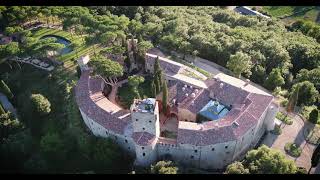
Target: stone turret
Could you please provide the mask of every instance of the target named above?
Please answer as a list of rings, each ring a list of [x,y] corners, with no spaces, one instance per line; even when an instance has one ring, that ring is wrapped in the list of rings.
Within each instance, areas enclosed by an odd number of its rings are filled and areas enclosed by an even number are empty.
[[[136,160],[134,164],[141,166],[147,166],[156,161],[157,156],[156,151],[156,143],[160,134],[159,114],[159,110],[157,101],[153,98],[150,98],[142,100],[135,99],[133,104],[132,104],[130,109],[131,111],[131,117],[133,129],[133,133],[132,137],[135,143]]]

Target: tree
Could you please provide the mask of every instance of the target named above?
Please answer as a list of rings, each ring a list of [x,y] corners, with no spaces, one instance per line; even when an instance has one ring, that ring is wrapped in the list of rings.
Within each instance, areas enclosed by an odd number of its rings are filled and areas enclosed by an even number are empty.
[[[11,134],[15,133],[19,129],[23,126],[22,125],[19,120],[14,117],[11,113],[12,112],[7,112],[0,115],[0,141],[1,143],[3,139],[8,137]]]
[[[138,89],[139,84],[143,83],[144,81],[144,77],[135,75],[131,76],[128,77],[128,82],[132,89],[133,93],[134,95],[135,93],[135,98],[141,99]]]
[[[296,106],[298,98],[299,92],[299,88],[296,88],[291,94],[288,101],[286,108],[287,112],[291,112],[294,111],[294,107]]]
[[[157,76],[154,76],[153,79],[153,81],[155,85],[155,94],[157,95],[160,91],[161,87],[160,86],[159,80]]]
[[[261,145],[258,149],[249,151],[246,156],[243,162],[241,163],[243,164],[245,168],[249,169],[250,174],[292,174],[296,173],[297,169],[294,162],[292,160],[286,159],[286,156],[279,151],[278,150],[274,150],[270,148],[265,145]]]
[[[228,174],[249,174],[249,170],[245,168],[241,162],[237,161],[233,163],[229,165],[228,165],[225,173]]]
[[[1,92],[6,95],[9,99],[12,99],[14,95],[12,93],[10,89],[2,79],[0,82],[0,92]]]
[[[309,121],[314,124],[317,124],[319,117],[319,113],[318,108],[317,110],[316,108],[312,110],[309,115]]]
[[[98,173],[110,173],[119,168],[119,164],[121,164],[121,156],[122,156],[121,152],[120,147],[113,143],[111,139],[97,138],[96,139],[92,147],[92,157],[94,170]]]
[[[317,90],[319,91],[320,89],[320,67],[313,69],[309,71],[310,70],[305,69],[301,69],[297,75],[295,81],[298,82],[309,81],[314,84]]]
[[[309,174],[312,168],[317,166],[319,162],[320,158],[320,144],[319,144],[314,151],[311,158],[311,166],[308,172],[308,174]]]
[[[279,86],[279,87],[283,85],[284,84],[285,84],[284,78],[282,77],[281,72],[279,68],[274,68],[269,75],[265,82],[265,86],[270,90],[274,90],[275,88]]]
[[[40,141],[40,151],[47,161],[53,168],[57,168],[59,163],[60,163],[66,159],[66,147],[60,135],[55,132],[49,132],[43,136]]]
[[[138,54],[137,58],[138,56],[138,61],[142,64],[144,65],[145,61],[145,55],[149,49],[153,48],[154,47],[152,43],[149,41],[140,41],[137,46],[138,46]]]
[[[227,67],[234,72],[237,77],[240,77],[242,73],[245,73],[249,78],[251,74],[251,70],[252,64],[250,56],[245,53],[241,52],[237,52],[235,55],[231,55],[229,60],[227,63]]]
[[[30,98],[31,98],[31,105],[33,110],[37,115],[42,116],[48,115],[51,111],[51,105],[48,99],[42,95],[40,94],[32,94]]]
[[[178,174],[178,172],[179,168],[175,166],[175,164],[171,161],[158,161],[155,165],[151,165],[151,169],[150,170],[152,174]]]
[[[291,91],[295,91],[295,89],[299,88],[299,92],[298,96],[297,105],[299,106],[303,104],[306,105],[312,105],[317,99],[319,95],[319,93],[314,86],[314,84],[308,81],[304,81],[302,82],[294,84]]]
[[[154,81],[151,81],[151,93],[153,97],[156,97],[157,93],[156,94],[157,91]]]
[[[118,82],[117,77],[119,77],[123,75],[123,68],[119,63],[106,58],[101,56],[99,56],[92,58],[92,59],[89,63],[94,69],[94,73],[98,76],[102,78],[106,84],[110,85],[112,88],[113,90],[113,86]]]
[[[162,92],[163,93],[162,96],[163,94],[162,101],[162,106],[163,106],[162,108],[165,115],[167,112],[167,105],[168,101],[167,103],[168,95],[168,89],[166,80],[163,81]]]
[[[162,80],[162,72],[159,62],[159,57],[157,56],[156,60],[155,58],[154,69],[154,82],[156,86],[157,91],[157,95],[161,90]]]

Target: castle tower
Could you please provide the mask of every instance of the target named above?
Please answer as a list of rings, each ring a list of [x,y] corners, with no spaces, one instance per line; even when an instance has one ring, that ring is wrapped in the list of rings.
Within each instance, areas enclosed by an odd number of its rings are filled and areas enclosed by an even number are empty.
[[[157,156],[155,148],[156,147],[156,143],[160,134],[159,114],[159,110],[157,101],[153,98],[150,98],[142,100],[135,99],[133,104],[132,104],[130,109],[131,111],[131,117],[133,129],[133,133],[132,137],[135,143],[136,159],[135,164],[141,166],[148,166],[156,160]]]
[[[279,107],[275,104],[273,103],[268,107],[266,116],[265,117],[265,121],[266,129],[267,131],[271,131],[273,130],[275,125],[275,120],[274,122],[277,112],[279,111]]]

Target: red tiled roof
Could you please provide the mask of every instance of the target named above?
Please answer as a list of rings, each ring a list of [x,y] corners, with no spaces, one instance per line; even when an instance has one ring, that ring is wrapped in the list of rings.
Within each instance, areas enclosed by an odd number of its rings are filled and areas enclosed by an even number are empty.
[[[134,132],[132,135],[132,137],[135,142],[136,143],[141,146],[143,146],[150,145],[155,139],[155,135],[151,134],[147,132]]]
[[[106,111],[99,106],[95,102],[97,98],[99,98],[108,101],[101,93],[101,80],[93,78],[90,78],[90,71],[84,71],[81,76],[75,88],[76,100],[79,107],[87,116],[94,120],[98,123],[105,128],[114,132],[118,134],[123,134],[125,127],[129,124],[128,117],[130,120],[130,115],[122,119],[118,118],[121,116],[116,116]]]

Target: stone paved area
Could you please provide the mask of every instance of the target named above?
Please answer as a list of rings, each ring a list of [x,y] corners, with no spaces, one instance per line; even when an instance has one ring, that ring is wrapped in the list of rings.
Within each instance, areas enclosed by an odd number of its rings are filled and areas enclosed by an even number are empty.
[[[297,166],[300,167],[304,167],[308,170],[310,168],[311,164],[311,158],[313,151],[315,148],[315,146],[306,142],[304,137],[303,134],[303,130],[308,122],[305,123],[299,116],[294,116],[294,120],[292,125],[288,125],[282,124],[281,126],[282,132],[279,136],[269,133],[263,141],[262,143],[272,148],[277,149],[284,153],[290,159],[294,160]],[[289,155],[285,153],[284,147],[287,142],[294,142],[302,148],[302,153],[300,157],[296,158]]]

